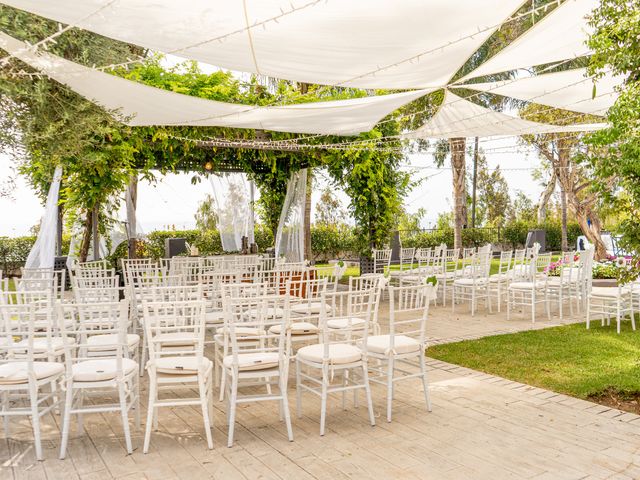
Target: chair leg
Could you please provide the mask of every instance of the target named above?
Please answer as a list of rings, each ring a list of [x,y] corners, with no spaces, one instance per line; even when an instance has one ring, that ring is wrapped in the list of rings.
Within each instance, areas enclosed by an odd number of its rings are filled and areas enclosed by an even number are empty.
[[[321,400],[321,407],[320,430],[320,435],[324,437],[325,431],[326,412],[327,406],[327,391],[329,379],[328,373],[323,366],[322,373]]]
[[[423,390],[428,411],[431,412],[432,408],[429,390],[428,381],[428,375],[426,367],[425,356],[424,352],[425,351],[421,350],[420,357],[420,361],[421,377],[423,385]]]
[[[10,403],[9,400],[9,392],[2,392],[2,412],[8,412]],[[5,438],[9,438],[10,427],[10,423],[9,416],[5,414],[3,417],[3,426]]]
[[[125,442],[128,454],[132,454],[133,451],[132,446],[129,423],[128,416],[127,395],[125,391],[124,384],[120,383],[118,388],[119,394],[119,401],[124,433],[125,438]]]
[[[209,393],[209,389],[207,385],[210,381],[210,376],[204,379],[198,374],[198,386],[204,425],[208,448],[213,450],[213,444],[211,432],[211,425],[209,401],[210,397]]]
[[[281,403],[289,441],[292,442],[293,440],[293,434],[289,407],[287,393],[287,377],[282,375],[281,374],[280,381],[280,393],[282,397]]]
[[[149,448],[150,438],[154,415],[156,396],[156,390],[157,388],[155,375],[150,375],[149,384],[149,392],[148,405],[147,418],[145,428],[145,436],[144,440],[143,453],[148,453]]]
[[[368,367],[366,361],[364,361],[362,366],[363,370],[363,377],[365,388],[366,397],[369,415],[370,422],[372,426],[375,426],[375,418],[373,408],[372,398],[369,379],[368,374]]]
[[[388,358],[387,379],[387,422],[391,422],[392,416],[392,409],[394,381],[394,358],[392,353]]]
[[[231,389],[229,401],[229,414],[228,447],[231,447],[233,444],[236,412],[237,400],[237,393],[238,383],[237,376],[233,375],[231,382]]]
[[[300,373],[301,365],[298,359],[296,357],[296,413],[298,418],[302,418],[301,399],[301,375]]]
[[[66,456],[66,450],[68,442],[69,434],[71,413],[73,402],[73,387],[71,382],[67,382],[67,388],[65,398],[65,402],[63,414],[62,429],[62,433],[60,451],[59,457],[62,461]]]
[[[31,409],[31,413],[35,447],[36,457],[39,461],[43,460],[43,457],[41,441],[41,436],[40,419],[38,401],[38,387],[34,384],[29,385],[29,396]]]
[[[590,328],[590,324],[591,306],[591,299],[589,298],[587,298],[586,315],[586,328],[588,329]]]

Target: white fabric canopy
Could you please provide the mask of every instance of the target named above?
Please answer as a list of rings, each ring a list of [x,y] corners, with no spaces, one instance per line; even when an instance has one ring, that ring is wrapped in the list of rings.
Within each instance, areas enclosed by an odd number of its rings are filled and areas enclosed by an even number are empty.
[[[304,255],[304,218],[307,184],[307,169],[303,169],[292,174],[288,182],[286,196],[282,209],[276,234],[275,245],[275,250],[276,258],[284,257],[287,262],[302,262],[305,260]]]
[[[460,80],[461,81],[471,78],[560,61],[586,55],[591,52],[585,43],[592,29],[588,26],[586,18],[593,10],[599,6],[599,0],[567,0],[547,15],[525,33]]]
[[[308,103],[278,107],[259,107],[214,101],[173,92],[149,86],[92,69],[45,52],[37,53],[30,51],[27,44],[0,32],[0,47],[55,80],[66,85],[81,95],[109,110],[118,110],[127,124],[134,126],[167,125],[214,126],[243,128],[251,128],[298,133],[349,135],[371,130],[379,120],[401,106],[426,94],[429,90],[423,90],[380,96],[370,96],[346,100]]]
[[[201,61],[224,68],[311,83],[369,88],[431,88],[444,86],[499,25],[519,8],[524,0],[296,0],[55,0],[2,0],[5,4],[67,24],[71,24],[106,36],[154,50]]]
[[[48,193],[43,216],[40,223],[40,228],[35,242],[29,253],[25,264],[25,268],[53,268],[55,261],[58,218],[58,210],[59,192],[62,175],[62,166],[57,166],[54,172],[53,178]]]
[[[572,132],[591,131],[603,128],[606,124],[589,124],[562,126],[549,125],[530,121],[499,112],[477,105],[450,92],[446,91],[444,100],[436,114],[417,130],[403,136],[410,139],[425,138],[483,137],[534,134],[557,132]]]
[[[213,206],[217,217],[217,224],[224,252],[236,252],[242,250],[242,237],[247,236],[250,243],[254,235],[253,228],[249,182],[245,173],[228,173],[210,176],[215,201]]]
[[[618,95],[615,89],[624,82],[623,76],[606,75],[595,82],[595,97],[593,96],[594,78],[587,76],[586,69],[575,69],[566,71],[497,82],[458,85],[462,87],[492,93],[562,109],[597,115],[605,115],[607,110],[615,103]]]

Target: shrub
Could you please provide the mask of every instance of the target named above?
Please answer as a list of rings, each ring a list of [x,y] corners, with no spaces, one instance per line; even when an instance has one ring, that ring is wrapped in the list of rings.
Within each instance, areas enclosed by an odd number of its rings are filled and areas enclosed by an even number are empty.
[[[19,269],[23,266],[36,239],[36,236],[12,237],[0,237],[0,270],[2,270],[4,275],[11,275],[19,273]]]
[[[357,236],[354,228],[347,225],[342,224],[340,225],[314,225],[311,229],[311,249],[315,261],[325,261],[337,258],[355,257],[358,251]]]

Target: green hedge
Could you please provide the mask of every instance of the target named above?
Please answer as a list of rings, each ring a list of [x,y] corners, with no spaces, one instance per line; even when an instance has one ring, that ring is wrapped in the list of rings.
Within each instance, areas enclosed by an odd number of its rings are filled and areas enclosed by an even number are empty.
[[[3,273],[3,275],[7,276],[19,273],[20,268],[24,266],[29,253],[35,242],[37,236],[23,236],[19,237],[0,237],[0,269]],[[63,255],[68,254],[70,240],[70,236],[64,234],[62,248]]]
[[[506,248],[520,248],[525,244],[528,231],[534,229],[546,229],[546,250],[561,251],[561,224],[554,222],[548,222],[542,225],[538,225],[517,221],[508,224],[500,229],[466,229],[462,231],[463,246],[468,247],[476,247],[488,243],[500,244]],[[454,237],[452,227],[430,231],[405,232],[400,236],[404,247],[426,248],[434,247],[443,243],[452,246]],[[569,223],[567,227],[568,245],[570,249],[575,248],[577,237],[583,234],[578,223]]]

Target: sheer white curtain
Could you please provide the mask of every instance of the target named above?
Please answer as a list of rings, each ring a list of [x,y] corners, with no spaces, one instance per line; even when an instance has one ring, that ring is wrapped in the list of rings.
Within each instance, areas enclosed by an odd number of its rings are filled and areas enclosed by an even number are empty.
[[[304,255],[304,216],[307,182],[307,169],[303,169],[292,174],[288,182],[286,195],[282,210],[276,235],[275,250],[277,259],[284,256],[288,262],[301,262],[305,260]]]
[[[57,166],[55,170],[51,185],[47,197],[44,214],[41,220],[40,227],[37,238],[30,252],[26,261],[25,268],[53,268],[56,252],[56,243],[58,219],[58,210],[59,192],[62,173],[62,166]]]
[[[225,173],[218,175],[211,175],[210,179],[213,189],[214,209],[218,219],[218,228],[221,239],[223,250],[227,252],[241,251],[242,247],[242,236],[248,236],[250,244],[254,235],[252,217],[250,185],[245,173]]]

